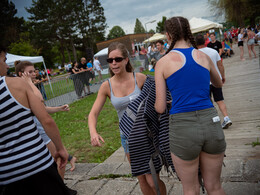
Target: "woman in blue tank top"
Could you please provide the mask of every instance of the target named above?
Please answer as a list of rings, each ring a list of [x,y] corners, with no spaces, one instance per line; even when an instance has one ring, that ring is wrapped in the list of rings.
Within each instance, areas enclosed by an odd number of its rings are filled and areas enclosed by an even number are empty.
[[[156,100],[155,107],[157,112],[162,113],[166,110],[166,87],[171,92],[172,98],[170,114],[169,132],[170,140],[170,148],[174,165],[183,186],[184,195],[189,194],[199,194],[198,168],[200,167],[206,190],[210,194],[225,194],[221,186],[220,178],[221,170],[226,144],[224,134],[216,111],[210,99],[209,86],[210,80],[214,86],[221,87],[222,83],[212,62],[208,56],[196,49],[196,45],[190,29],[188,19],[181,17],[174,17],[167,20],[165,23],[166,36],[170,46],[165,56],[158,61],[155,70],[156,94]]]
[[[89,129],[91,138],[91,144],[94,146],[101,146],[101,143],[104,142],[103,138],[98,134],[96,129],[97,121],[98,116],[104,105],[107,97],[110,98],[111,102],[117,111],[119,119],[120,120],[129,103],[133,100],[138,97],[145,82],[146,78],[145,74],[137,73],[133,74],[133,69],[128,57],[128,52],[124,44],[118,42],[114,42],[109,45],[108,50],[108,57],[107,61],[109,64],[109,68],[111,77],[108,81],[103,83],[100,88],[98,94],[97,98],[94,103],[89,115],[88,120]],[[144,194],[156,194],[156,192],[151,174],[147,174],[145,175],[141,175],[137,177],[139,181],[141,190]],[[121,143],[124,148],[127,157],[130,163],[129,152],[126,137],[121,133]],[[166,194],[165,184],[159,179],[159,186],[161,190],[162,194]]]

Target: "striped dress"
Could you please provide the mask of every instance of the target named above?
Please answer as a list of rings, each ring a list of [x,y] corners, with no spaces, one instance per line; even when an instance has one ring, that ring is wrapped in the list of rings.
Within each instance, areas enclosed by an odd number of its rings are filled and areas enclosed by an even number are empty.
[[[39,134],[34,122],[33,118],[33,114],[30,109],[27,108],[22,105],[13,97],[8,88],[5,81],[5,77],[0,77],[0,185],[3,185],[15,182],[21,180],[37,173],[47,168],[54,162],[49,152]]]
[[[162,165],[164,165],[168,168],[170,165],[174,172],[174,169],[170,153],[169,142],[169,113],[164,113],[159,116],[154,107],[155,101],[155,86],[154,77],[148,76],[144,85],[141,93],[137,99],[129,104],[121,120],[119,125],[120,129],[128,139],[129,147],[130,160],[132,175],[135,176],[146,174],[151,174],[151,168],[149,164],[152,157],[155,170],[158,173],[161,169]],[[167,94],[167,101],[172,100],[169,91]]]

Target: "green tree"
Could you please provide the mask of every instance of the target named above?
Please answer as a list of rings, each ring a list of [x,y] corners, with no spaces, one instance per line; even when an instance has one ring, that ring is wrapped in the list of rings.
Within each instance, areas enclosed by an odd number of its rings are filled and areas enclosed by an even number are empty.
[[[249,21],[250,25],[254,27],[255,25],[255,21],[256,17],[260,15],[260,3],[256,0],[208,0],[208,2],[214,13],[219,16],[225,15],[226,21],[228,22],[232,22],[239,26],[244,26],[246,21]]]
[[[151,29],[147,32],[153,34],[156,32],[152,29]]]
[[[164,16],[162,17],[162,21],[160,21],[157,23],[156,32],[160,33],[164,31],[164,25],[167,18]]]
[[[19,40],[19,33],[23,31],[23,27],[24,19],[22,18],[15,17],[15,15],[17,12],[17,11],[13,2],[8,0],[1,0],[0,3],[0,35],[1,39],[0,40],[0,44],[6,46],[4,47],[8,47],[11,43],[16,41]]]
[[[57,45],[62,57],[62,64],[64,64],[66,60],[71,60],[71,54],[72,52],[75,60],[77,60],[77,55],[76,48],[84,48],[85,50],[89,49],[93,50],[96,46],[96,42],[104,39],[104,35],[106,26],[104,14],[104,10],[98,0],[75,0],[71,1],[63,0],[33,0],[32,7],[28,8],[27,10],[31,15],[30,19],[31,29],[34,41],[33,42],[40,48],[45,48],[41,51],[47,51],[47,48]]]
[[[37,56],[39,55],[39,51],[33,47],[33,46],[30,42],[29,37],[29,33],[27,32],[23,33],[21,33],[20,36],[21,37],[19,41],[12,43],[11,44],[9,47],[9,52],[16,55],[31,56]]]
[[[125,34],[124,30],[119,26],[114,26],[109,32],[109,33],[107,37],[107,39],[113,39],[119,37],[126,35]]]
[[[76,40],[79,42],[79,40],[82,45],[83,51],[84,49],[87,54],[89,49],[96,51],[97,50],[96,45],[97,42],[105,40],[105,29],[107,28],[106,19],[104,15],[104,10],[99,1],[100,0],[76,0],[77,7],[75,19],[77,22],[77,27],[79,31],[80,38]],[[85,56],[88,57],[93,57],[91,56]]]
[[[134,33],[136,34],[141,33],[145,33],[145,30],[142,24],[139,20],[140,19],[136,18],[136,21],[134,29]]]

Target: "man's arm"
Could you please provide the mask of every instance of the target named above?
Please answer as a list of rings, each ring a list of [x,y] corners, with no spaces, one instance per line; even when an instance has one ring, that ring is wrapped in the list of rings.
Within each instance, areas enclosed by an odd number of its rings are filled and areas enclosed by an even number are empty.
[[[223,64],[221,60],[220,60],[218,61],[217,62],[217,66],[220,72],[222,78],[222,82],[224,85],[225,81],[225,73]]]
[[[219,52],[220,58],[222,54],[224,49],[224,47],[220,42],[221,48],[219,48]]]

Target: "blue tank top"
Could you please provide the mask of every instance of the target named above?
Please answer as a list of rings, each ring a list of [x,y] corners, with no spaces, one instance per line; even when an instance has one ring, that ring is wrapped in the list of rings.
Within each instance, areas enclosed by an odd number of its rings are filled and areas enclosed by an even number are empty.
[[[195,62],[192,56],[194,48],[192,47],[190,48],[177,48],[172,50],[171,52],[176,52],[182,55],[184,59],[184,63],[183,67],[178,70],[166,79],[166,83],[168,88],[171,93],[172,97],[172,107],[169,114],[173,114],[201,110],[213,107],[213,105],[210,99],[210,74],[208,70],[202,66]]]
[[[135,87],[134,91],[130,94],[126,96],[122,97],[118,97],[114,96],[112,89],[112,86],[110,82],[110,78],[109,81],[108,79],[110,87],[111,101],[112,104],[115,108],[117,112],[119,120],[120,121],[129,103],[134,100],[140,95],[141,91],[138,86],[136,80],[135,73],[133,73],[134,75],[135,83]]]

